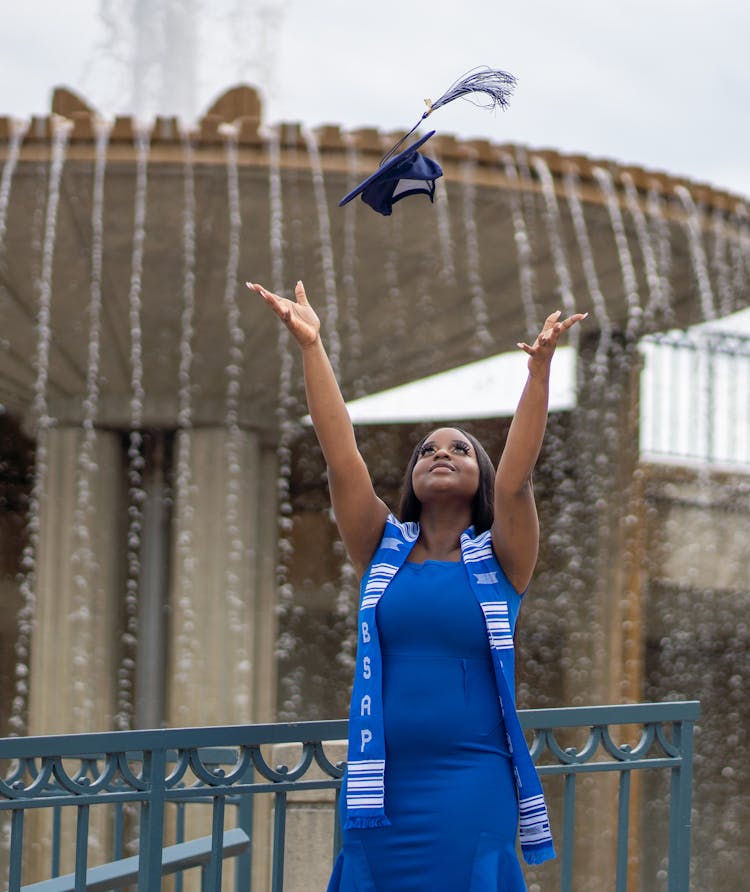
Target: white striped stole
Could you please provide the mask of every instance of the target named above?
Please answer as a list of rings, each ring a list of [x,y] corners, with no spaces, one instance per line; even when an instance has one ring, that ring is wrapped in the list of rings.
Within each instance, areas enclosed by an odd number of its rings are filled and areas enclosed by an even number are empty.
[[[520,826],[519,830],[521,843],[532,844],[551,840],[549,821],[543,795],[536,795],[519,801]]]
[[[386,588],[399,569],[398,565],[383,562],[372,565],[362,598],[361,605],[361,609],[375,607]]]
[[[385,760],[361,760],[359,761],[349,761],[347,767],[347,807],[351,809],[382,808],[384,803],[384,782]]]
[[[494,602],[482,602],[481,607],[484,614],[491,647],[498,650],[513,649],[513,639],[509,619],[508,605],[504,600]]]
[[[491,531],[487,530],[475,539],[471,539],[467,536],[462,538],[462,550],[463,558],[465,563],[475,563],[494,558],[494,553],[491,538]]]

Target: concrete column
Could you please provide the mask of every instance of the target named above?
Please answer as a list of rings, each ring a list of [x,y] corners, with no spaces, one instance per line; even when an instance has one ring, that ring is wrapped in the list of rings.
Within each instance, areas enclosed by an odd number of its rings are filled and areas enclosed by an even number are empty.
[[[275,701],[275,675],[272,664],[275,638],[274,585],[276,526],[275,495],[275,455],[261,447],[257,433],[246,431],[230,432],[223,428],[208,428],[179,433],[176,446],[175,497],[172,552],[171,621],[169,636],[167,715],[170,726],[236,724],[270,719]]]
[[[60,428],[45,432],[47,464],[40,507],[35,586],[36,606],[35,623],[32,635],[29,704],[29,732],[32,736],[113,730],[118,652],[118,605],[124,588],[123,543],[126,500],[119,435],[97,430],[87,473],[80,468],[84,434],[82,428]],[[29,882],[49,876],[51,817],[47,810],[33,810],[28,820],[27,834],[32,843],[23,878]],[[92,809],[89,848],[90,864],[101,863],[111,850],[111,817],[103,808]],[[66,808],[62,826],[61,869],[63,873],[73,868],[75,820],[74,810]],[[81,497],[81,473],[87,496]]]
[[[276,633],[276,589],[275,582],[277,530],[275,449],[262,445],[257,434],[249,431],[230,432],[224,428],[206,428],[178,433],[174,454],[174,506],[168,659],[167,717],[171,727],[268,722],[275,718],[276,688],[275,651]],[[270,810],[268,801],[255,801],[253,889],[268,889],[266,850],[269,837]],[[211,833],[210,814],[188,810],[187,839]]]
[[[29,733],[33,735],[73,733],[112,730],[115,704],[118,611],[123,575],[122,525],[126,510],[120,441],[116,434],[97,430],[92,454],[93,466],[87,473],[88,509],[81,515],[77,475],[84,434],[82,428],[60,428],[46,432],[47,460],[45,487],[40,500],[39,534],[36,561],[36,614],[32,640],[29,705]]]

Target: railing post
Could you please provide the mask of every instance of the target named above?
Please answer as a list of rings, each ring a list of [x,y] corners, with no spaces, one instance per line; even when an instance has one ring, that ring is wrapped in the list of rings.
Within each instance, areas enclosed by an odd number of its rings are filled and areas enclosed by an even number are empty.
[[[342,832],[340,816],[341,787],[340,786],[335,790],[334,799],[334,822],[333,845],[333,859],[334,863],[342,847]]]
[[[272,892],[282,892],[284,875],[286,817],[287,796],[285,792],[277,792],[275,796],[272,868]]]
[[[222,850],[224,825],[225,800],[223,795],[214,796],[212,820],[212,838],[211,859],[204,874],[205,882],[205,892],[210,892],[221,889],[222,879]]]
[[[84,805],[78,807],[76,834],[75,875],[75,888],[76,892],[85,892],[86,888],[86,876],[88,864],[88,845],[89,823],[89,812],[90,806]]]
[[[24,810],[17,810],[12,812],[11,823],[10,864],[9,887],[8,885],[9,892],[19,892],[21,886],[23,851]]]
[[[181,802],[176,802],[175,835],[175,842],[180,843],[185,841],[185,805]],[[183,872],[181,871],[175,875],[174,884],[174,888],[175,892],[183,892]]]
[[[251,841],[251,849],[247,852],[237,857],[235,867],[235,892],[250,892],[252,880],[252,846],[254,842],[253,826],[254,804],[252,795],[240,795],[237,807],[237,826],[246,832]],[[254,768],[250,765],[243,779],[243,783],[252,784],[254,777]]]
[[[60,875],[61,850],[61,832],[62,810],[60,807],[53,807],[52,837],[51,868],[51,876],[56,877]]]
[[[629,838],[631,774],[630,770],[620,772],[618,790],[617,856],[616,863],[616,892],[626,892],[628,877],[628,860]]]
[[[563,811],[563,833],[561,879],[561,892],[573,892],[573,869],[576,795],[576,776],[573,772],[565,774],[564,778]]]
[[[670,788],[669,866],[668,888],[669,892],[686,892],[689,888],[690,873],[692,766],[693,754],[693,722],[689,720],[674,722],[673,743],[681,754],[680,765],[672,769]]]
[[[143,802],[141,809],[140,844],[139,848],[140,854],[138,884],[138,892],[153,892],[161,888],[161,864],[163,837],[166,763],[166,752],[163,748],[144,752],[143,775],[148,782],[147,797]]]

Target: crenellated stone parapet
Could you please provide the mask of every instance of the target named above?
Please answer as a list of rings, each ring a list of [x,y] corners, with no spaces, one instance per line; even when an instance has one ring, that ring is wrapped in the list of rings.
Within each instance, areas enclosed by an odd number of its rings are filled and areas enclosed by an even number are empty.
[[[475,167],[473,174],[479,184],[519,188],[503,172],[503,158],[520,152],[544,159],[562,196],[560,182],[567,173],[575,173],[583,187],[596,183],[593,168],[604,168],[611,172],[617,185],[621,186],[624,174],[630,177],[642,197],[654,189],[670,200],[677,185],[689,189],[696,203],[731,217],[737,214],[743,219],[748,213],[747,198],[716,187],[658,170],[622,164],[612,159],[504,143],[497,144],[485,139],[460,139],[453,135],[437,133],[430,144],[446,168],[471,161]],[[110,152],[124,144],[131,147],[131,160],[135,158],[134,141],[137,132],[146,132],[150,139],[152,163],[181,162],[181,145],[187,137],[193,145],[196,164],[216,162],[215,149],[224,145],[228,137],[226,125],[231,125],[232,138],[238,142],[240,163],[248,166],[268,164],[269,128],[263,126],[261,101],[256,90],[249,85],[239,85],[228,90],[218,98],[193,127],[184,127],[177,118],[159,116],[146,125],[129,116],[117,116],[110,124]],[[64,119],[74,124],[69,138],[71,159],[85,157],[75,150],[95,143],[98,114],[79,96],[64,86],[54,90],[50,117],[32,117],[23,139],[22,158],[39,160],[38,149],[51,141],[56,121]],[[346,169],[346,153],[351,148],[356,149],[360,171],[369,173],[388,147],[404,135],[405,131],[382,132],[372,127],[344,130],[339,124],[325,124],[315,130],[319,150],[327,170]],[[284,164],[309,168],[308,149],[300,122],[281,122],[275,126],[283,136]],[[7,153],[7,147],[17,122],[0,114],[0,161]],[[539,189],[538,177],[531,170],[531,177],[521,185],[525,189]],[[583,194],[587,201],[603,201],[598,189]],[[678,217],[685,213],[675,207]],[[117,153],[118,160],[126,159]]]

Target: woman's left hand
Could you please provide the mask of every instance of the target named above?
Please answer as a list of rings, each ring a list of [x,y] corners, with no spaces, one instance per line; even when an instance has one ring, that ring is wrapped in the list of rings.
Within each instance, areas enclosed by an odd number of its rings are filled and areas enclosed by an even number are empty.
[[[561,311],[557,311],[547,317],[541,332],[531,346],[525,343],[518,343],[517,346],[529,355],[528,368],[530,373],[539,372],[548,369],[560,335],[587,317],[588,313],[580,313],[574,314],[564,320],[560,320]]]

